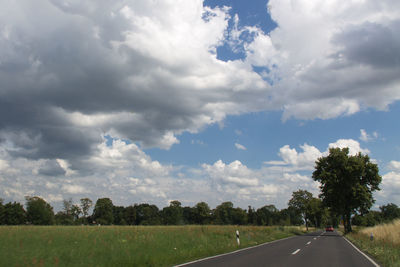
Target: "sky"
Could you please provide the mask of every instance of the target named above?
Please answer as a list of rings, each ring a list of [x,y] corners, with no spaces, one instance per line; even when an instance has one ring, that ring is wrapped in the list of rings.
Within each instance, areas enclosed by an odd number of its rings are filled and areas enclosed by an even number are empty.
[[[331,147],[349,147],[351,154],[366,153],[378,166],[382,177],[381,190],[373,194],[376,201],[373,208],[389,203],[400,205],[400,82],[400,2],[396,0],[328,0],[268,0],[153,0],[90,0],[86,1],[66,0],[15,1],[1,0],[0,15],[0,199],[24,203],[24,196],[41,196],[58,210],[65,198],[78,202],[80,198],[88,197],[95,201],[103,196],[111,198],[114,204],[127,206],[136,203],[150,203],[164,208],[172,200],[179,200],[183,206],[192,206],[201,201],[207,202],[212,208],[225,201],[232,201],[235,206],[246,208],[250,205],[256,208],[271,204],[281,209],[286,207],[293,191],[300,189],[307,190],[318,196],[320,187],[311,177],[317,159],[326,155]]]

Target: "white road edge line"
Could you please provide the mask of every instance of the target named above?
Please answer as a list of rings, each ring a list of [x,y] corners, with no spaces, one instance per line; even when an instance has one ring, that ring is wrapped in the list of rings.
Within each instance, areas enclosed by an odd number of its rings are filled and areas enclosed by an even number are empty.
[[[359,249],[351,242],[346,238],[347,237],[342,236],[347,242],[361,254],[367,258],[374,266],[379,267],[380,267],[376,262],[363,252]]]
[[[293,255],[297,254],[300,250],[301,249],[298,249],[291,254]]]
[[[298,236],[291,236],[289,237],[272,241],[261,244],[254,246],[241,249],[226,253],[218,255],[208,257],[200,259],[185,263],[173,266],[176,267],[180,267],[195,263],[211,259],[219,257],[237,253],[243,251],[262,246],[277,242],[292,238],[296,237]]]

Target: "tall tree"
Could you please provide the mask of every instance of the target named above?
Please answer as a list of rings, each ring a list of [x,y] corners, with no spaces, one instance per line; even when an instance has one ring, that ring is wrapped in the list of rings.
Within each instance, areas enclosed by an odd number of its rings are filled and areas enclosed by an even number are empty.
[[[125,208],[125,220],[128,225],[135,225],[136,223],[137,212],[136,205],[134,206],[131,205]]]
[[[377,164],[372,163],[367,155],[358,154],[354,156],[349,155],[349,148],[330,148],[328,156],[319,158],[316,162],[315,170],[312,175],[313,179],[321,184],[320,188],[321,192],[320,196],[324,204],[343,217],[345,232],[347,233],[352,231],[351,222],[351,216],[357,211],[363,214],[368,212],[374,202],[373,193],[375,190],[379,190],[379,185],[382,179],[379,174],[379,170]]]
[[[81,205],[81,209],[85,222],[86,220],[85,224],[86,222],[87,224],[87,219],[89,215],[89,209],[92,207],[93,203],[91,199],[87,198],[82,198],[81,200],[80,198]]]
[[[309,208],[310,202],[313,197],[311,193],[305,190],[299,190],[292,193],[292,197],[289,201],[288,204],[289,208],[291,208],[298,211],[302,216],[305,222],[307,231],[308,231],[308,223],[310,215],[309,213],[310,209]]]
[[[224,202],[219,205],[218,205],[214,211],[215,223],[221,225],[233,224],[232,216],[233,212],[233,203],[231,202]]]
[[[273,205],[266,205],[258,209],[257,210],[257,214],[258,224],[261,225],[273,225],[278,223],[279,219],[278,209]]]
[[[135,205],[137,213],[136,214],[136,224],[139,225],[157,225],[161,224],[160,212],[157,206],[144,203],[144,204]]]
[[[53,208],[46,201],[39,197],[35,196],[33,197],[26,197],[27,217],[28,222],[29,222],[35,225],[49,225],[54,224],[54,215]]]
[[[195,205],[194,209],[195,223],[197,224],[201,224],[201,225],[210,223],[211,217],[211,212],[210,208],[208,204],[204,202],[200,202]]]
[[[10,202],[5,205],[4,206],[4,214],[3,223],[7,225],[16,225],[25,224],[26,222],[26,213],[23,207],[20,203],[14,202],[12,203]]]
[[[169,225],[174,225],[183,224],[183,209],[181,206],[181,202],[175,200],[170,202],[170,206],[168,207],[163,208],[162,212],[163,222],[164,224]]]
[[[117,225],[126,225],[127,223],[126,219],[125,218],[125,207],[121,206],[113,206],[113,216],[114,220],[113,223]]]
[[[183,219],[185,224],[197,224],[196,208],[195,207],[191,207],[188,206],[184,207],[183,208]]]
[[[96,202],[93,213],[93,218],[96,222],[97,223],[107,225],[111,224],[114,222],[113,209],[113,204],[110,198],[101,198],[96,201]]]
[[[249,204],[247,213],[248,215],[248,224],[252,225],[256,225],[257,223],[257,218],[255,210],[250,205]]]

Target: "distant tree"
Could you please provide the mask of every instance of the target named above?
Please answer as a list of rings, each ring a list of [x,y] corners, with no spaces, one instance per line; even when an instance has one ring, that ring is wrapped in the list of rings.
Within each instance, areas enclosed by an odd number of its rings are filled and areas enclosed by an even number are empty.
[[[160,212],[157,206],[148,204],[144,203],[146,204],[140,204],[136,206],[137,212],[137,218],[136,216],[137,221],[136,225],[160,225],[161,223],[161,219]]]
[[[33,197],[26,197],[27,216],[27,220],[31,223],[35,225],[50,225],[54,224],[54,215],[53,208],[46,201],[39,197],[35,196]]]
[[[79,217],[82,212],[81,207],[80,209],[79,205],[74,204],[73,206],[72,204],[71,210],[71,214],[73,218],[74,222],[77,222],[79,218]]]
[[[75,204],[74,205],[71,198],[68,200],[63,200],[63,210],[59,212],[55,215],[55,220],[56,224],[61,225],[72,225],[80,223],[82,223],[85,221],[79,220],[79,215],[81,214],[81,210],[79,206]]]
[[[5,224],[4,219],[5,219],[4,208],[5,210],[3,203],[3,199],[0,198],[0,225]]]
[[[292,198],[289,200],[288,205],[291,208],[299,212],[302,216],[306,225],[306,228],[308,232],[308,223],[310,215],[309,213],[310,209],[309,208],[310,202],[313,197],[311,193],[305,190],[299,190],[292,193]]]
[[[208,204],[204,202],[200,202],[196,204],[193,210],[195,219],[194,222],[197,224],[202,224],[200,225],[209,224],[211,220],[211,212],[210,208]]]
[[[198,224],[198,219],[196,215],[196,209],[197,208],[193,207],[185,206],[187,207],[183,207],[183,211],[182,216],[183,216],[184,224]]]
[[[63,211],[60,211],[55,214],[55,224],[60,225],[72,225],[74,224],[72,216],[69,215]]]
[[[113,206],[113,216],[114,220],[113,223],[117,225],[126,225],[127,223],[127,221],[125,219],[125,207],[121,206]]]
[[[290,217],[290,225],[302,225],[304,221],[303,222],[303,217],[300,211],[292,207],[288,207],[287,209]]]
[[[137,214],[136,206],[133,206],[131,205],[125,208],[125,213],[124,217],[127,224],[130,225],[134,225],[136,224],[136,220]]]
[[[246,210],[242,209],[239,207],[232,209],[232,223],[236,225],[243,225],[247,224],[248,219],[247,216]]]
[[[110,198],[101,198],[97,200],[94,209],[92,218],[96,221],[95,222],[99,224],[109,225],[113,223],[114,222],[113,211],[113,204]]]
[[[87,198],[82,198],[81,200],[80,198],[81,205],[81,209],[84,217],[90,216],[89,215],[89,209],[92,207],[93,203],[91,199]]]
[[[315,170],[312,177],[316,181],[320,182],[320,186],[321,192],[320,196],[325,206],[330,207],[332,211],[342,215],[346,234],[352,231],[351,222],[352,213],[359,212],[362,214],[366,214],[374,202],[374,199],[372,194],[375,190],[379,190],[379,185],[382,179],[379,173],[378,166],[370,161],[369,157],[360,153],[354,156],[349,156],[349,148],[330,148],[328,156],[319,158],[316,162]]]
[[[84,223],[87,223],[87,219],[89,215],[89,209],[92,207],[93,203],[91,199],[87,198],[82,198],[81,200],[80,198],[81,208],[80,206],[83,216],[84,220]]]
[[[220,225],[228,225],[233,223],[232,217],[233,209],[233,203],[231,202],[224,202],[219,205],[218,205],[214,211],[214,223]]]
[[[257,223],[257,215],[254,209],[250,206],[248,206],[248,212],[247,210],[248,218],[248,224],[252,225],[256,225]]]
[[[163,223],[167,225],[176,225],[183,224],[183,209],[181,206],[181,202],[180,202],[176,200],[170,202],[170,206],[168,207],[163,208],[162,213],[162,215]]]
[[[63,209],[66,215],[69,216],[71,215],[71,209],[73,205],[71,197],[69,200],[63,200]]]
[[[258,225],[274,225],[278,224],[279,220],[279,210],[273,205],[266,205],[258,209],[257,210],[256,214],[257,212]]]
[[[5,205],[4,206],[4,211],[3,224],[10,225],[18,225],[25,224],[26,222],[26,213],[23,207],[20,203],[14,202],[12,203],[10,202]]]
[[[321,199],[312,197],[307,206],[307,213],[309,214],[309,218],[313,225],[313,226],[318,227],[326,226],[327,225],[332,225],[329,221],[329,215],[328,208],[324,207]]]
[[[400,209],[396,204],[390,203],[389,204],[381,206],[379,208],[382,214],[382,219],[386,221],[390,221],[395,219],[400,218]]]
[[[382,222],[383,221],[382,219],[381,212],[377,211],[369,211],[368,213],[364,214],[361,215],[357,214],[352,217],[352,224],[356,225],[361,226],[369,227],[374,226]]]

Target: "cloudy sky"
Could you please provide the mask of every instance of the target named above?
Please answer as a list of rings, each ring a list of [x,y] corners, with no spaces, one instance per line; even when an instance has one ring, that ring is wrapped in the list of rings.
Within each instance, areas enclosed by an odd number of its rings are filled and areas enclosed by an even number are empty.
[[[279,208],[285,208],[292,192],[301,188],[318,195],[318,185],[311,178],[315,160],[325,155],[330,147],[350,147],[350,153],[367,153],[379,166],[383,180],[380,191],[375,194],[376,207],[391,202],[400,205],[400,26],[400,0],[328,0],[251,0],[114,0],[39,0],[0,0],[0,135],[0,197],[7,201],[24,201],[24,196],[41,196],[58,208],[63,199],[110,197],[117,206],[145,202],[164,207],[174,198],[189,206],[205,200],[212,208],[224,201],[230,201],[241,207],[275,204]]]

